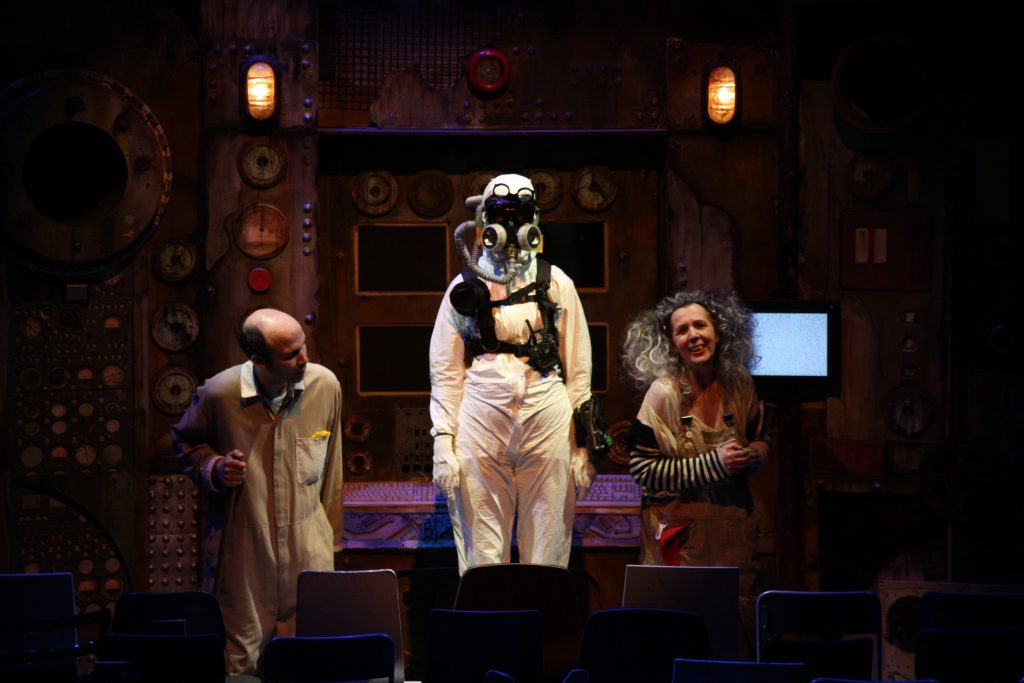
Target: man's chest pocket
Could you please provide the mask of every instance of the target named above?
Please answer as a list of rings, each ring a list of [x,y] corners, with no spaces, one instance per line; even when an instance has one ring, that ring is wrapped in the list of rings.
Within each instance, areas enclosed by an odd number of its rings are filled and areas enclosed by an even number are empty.
[[[319,481],[323,472],[328,446],[328,438],[299,438],[296,442],[296,479],[298,484],[304,486],[312,485]]]

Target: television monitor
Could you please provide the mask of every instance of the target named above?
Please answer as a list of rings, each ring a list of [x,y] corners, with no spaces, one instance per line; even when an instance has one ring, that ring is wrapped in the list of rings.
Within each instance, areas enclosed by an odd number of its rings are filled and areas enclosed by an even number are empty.
[[[840,306],[837,301],[773,301],[769,302],[747,302],[754,315],[754,361],[749,368],[760,398],[773,402],[822,400],[829,396],[838,396],[840,388],[841,334]]]

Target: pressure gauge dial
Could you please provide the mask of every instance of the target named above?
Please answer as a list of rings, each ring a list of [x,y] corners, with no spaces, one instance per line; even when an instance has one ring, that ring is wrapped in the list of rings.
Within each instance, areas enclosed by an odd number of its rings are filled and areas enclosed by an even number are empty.
[[[178,366],[169,366],[161,371],[153,383],[151,398],[157,409],[166,414],[173,415],[182,414],[187,408],[191,401],[196,389],[196,381],[194,376],[185,368]]]
[[[289,240],[288,220],[284,213],[275,207],[267,204],[253,204],[242,209],[237,216],[234,239],[236,244],[241,251],[251,258],[264,260],[272,258],[281,253],[287,245]]]
[[[577,174],[573,186],[573,199],[581,209],[591,212],[598,212],[604,210],[614,202],[617,191],[617,186],[608,169],[599,167],[586,167]]]
[[[80,465],[87,466],[92,464],[96,461],[97,455],[97,450],[95,446],[86,444],[76,448],[74,455],[75,459]]]
[[[398,199],[398,189],[397,182],[392,174],[380,171],[369,171],[358,174],[352,192],[352,198],[355,205],[360,212],[372,216],[381,216],[391,211]]]
[[[278,184],[284,176],[287,166],[287,157],[281,150],[266,137],[252,139],[244,145],[239,154],[237,162],[239,173],[246,183],[257,188],[267,188]]]
[[[193,272],[197,263],[197,251],[191,244],[180,242],[166,242],[157,249],[154,255],[152,266],[156,277],[166,284],[172,285],[179,284],[187,280]]]
[[[22,338],[32,340],[36,339],[43,332],[43,325],[42,321],[35,317],[27,317],[19,323],[19,333]]]
[[[410,179],[408,201],[413,211],[423,218],[437,218],[446,214],[452,206],[454,199],[454,189],[448,176],[441,171],[428,169],[418,173]]]
[[[498,170],[485,170],[471,173],[463,179],[462,187],[462,191],[465,198],[482,195],[487,184],[495,177],[502,172]]]
[[[154,316],[152,323],[152,333],[154,340],[160,348],[169,351],[180,351],[190,346],[196,339],[199,329],[198,317],[194,310],[184,304],[172,303],[161,307]]]
[[[546,212],[558,206],[562,198],[562,184],[556,171],[536,170],[528,174],[535,191],[537,206],[542,212]]]
[[[116,365],[109,365],[102,369],[102,379],[105,386],[113,388],[121,385],[125,382],[126,374],[125,369]]]

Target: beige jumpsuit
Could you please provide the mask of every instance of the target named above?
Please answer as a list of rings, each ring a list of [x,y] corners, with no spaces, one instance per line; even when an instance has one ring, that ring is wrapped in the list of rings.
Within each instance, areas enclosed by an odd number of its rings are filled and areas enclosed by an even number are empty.
[[[302,382],[293,385],[277,415],[256,391],[251,361],[224,371],[207,380],[198,390],[192,404],[171,433],[186,472],[209,494],[204,543],[203,588],[217,595],[227,631],[227,673],[256,675],[263,647],[273,635],[294,635],[297,576],[303,569],[334,570],[334,553],[341,549],[342,531],[341,389],[336,377],[324,367],[309,362]],[[219,456],[236,448],[248,454],[245,484],[220,492],[211,480],[211,472]],[[331,432],[326,438],[312,438],[321,429]]]

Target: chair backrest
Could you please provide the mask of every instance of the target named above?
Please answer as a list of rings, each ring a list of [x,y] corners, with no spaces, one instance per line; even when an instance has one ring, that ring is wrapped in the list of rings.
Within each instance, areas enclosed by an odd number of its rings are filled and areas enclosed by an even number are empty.
[[[280,681],[363,681],[373,679],[385,679],[390,683],[394,683],[394,644],[386,634],[376,633],[348,636],[298,637],[275,637],[267,645],[263,654],[264,682],[269,683]]]
[[[454,606],[456,610],[540,610],[543,616],[544,648],[544,681],[548,683],[560,683],[567,672],[575,666],[580,646],[582,620],[577,599],[577,586],[571,571],[564,567],[518,563],[485,565],[470,567],[461,578]]]
[[[405,676],[404,639],[396,573],[391,568],[359,571],[304,571],[299,574],[297,588],[296,635],[305,637],[318,636],[346,636],[373,633],[383,633],[389,636],[393,644],[394,669],[393,676],[396,683],[403,683]]]
[[[821,592],[797,591],[765,591],[757,599],[757,662],[802,662],[807,666],[806,677],[839,676],[866,679],[881,679],[881,605],[877,594],[867,591]]]
[[[437,609],[430,612],[429,655],[425,683],[481,683],[488,671],[497,670],[509,676],[518,683],[537,683],[543,679],[543,619],[540,610],[492,611],[449,610]]]
[[[968,683],[1005,681],[1011,683],[1024,675],[1024,628],[1010,628],[924,629],[918,632],[915,642],[915,675],[919,678],[933,678],[945,683]]]
[[[697,660],[681,658],[674,661],[672,683],[804,683],[805,675],[804,665],[799,663],[768,663],[710,660]]]
[[[967,593],[959,592],[927,591],[921,595],[920,612],[920,629],[951,628],[1005,628],[1024,627],[1024,593]]]
[[[647,683],[670,683],[673,675],[673,661],[678,658],[707,659],[710,655],[710,646],[704,620],[699,615],[679,610],[637,607],[599,610],[592,613],[585,622],[579,659],[579,667],[586,670],[592,683],[631,683],[638,680]]]
[[[224,639],[216,634],[206,633],[185,635],[181,634],[168,634],[160,635],[110,632],[99,642],[97,656],[100,661],[127,662],[124,672],[126,680],[138,680],[156,683],[173,683],[184,681],[199,683],[223,683],[225,675],[224,650]]]
[[[682,610],[695,613],[704,618],[711,644],[711,656],[720,660],[737,659],[740,636],[739,592],[739,573],[737,567],[714,567],[626,565],[621,607],[653,607]]]
[[[146,592],[134,592],[123,595],[117,601],[110,630],[115,633],[161,635],[188,635],[211,634],[225,640],[225,628],[219,605],[212,594],[199,591],[174,593]]]
[[[810,683],[864,683],[863,679],[834,678],[829,677],[815,678]],[[885,679],[874,683],[941,683],[935,679],[915,679],[911,680],[895,679]]]
[[[75,611],[73,574],[67,572],[33,574],[0,574],[0,617],[5,621],[68,619],[74,616]],[[49,629],[36,633],[22,633],[12,632],[0,634],[0,650],[13,650],[29,648],[46,649],[71,648],[77,641],[76,630],[71,626],[57,629]]]
[[[82,618],[75,617],[74,580],[70,572],[34,574],[0,574],[0,680],[13,683],[24,681],[39,683],[51,681],[73,681],[77,672],[76,655],[80,652],[76,625]]]

